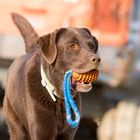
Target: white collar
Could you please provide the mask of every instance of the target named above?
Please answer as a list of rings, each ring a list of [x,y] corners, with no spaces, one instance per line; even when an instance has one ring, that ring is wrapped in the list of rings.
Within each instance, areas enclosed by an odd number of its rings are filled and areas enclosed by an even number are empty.
[[[58,96],[59,97],[54,86],[53,86],[47,77],[44,71],[42,64],[41,65],[41,78],[42,78],[41,82],[42,86],[46,88],[48,91],[51,97],[54,102],[56,101],[56,99],[54,95]]]
[[[46,75],[43,68],[42,63],[41,66],[41,82],[42,86],[46,88],[48,91],[51,97],[54,102],[56,101],[56,97],[61,98],[59,99],[64,99],[64,98],[58,95],[56,89],[49,80]],[[76,95],[71,96],[74,98],[75,96]]]

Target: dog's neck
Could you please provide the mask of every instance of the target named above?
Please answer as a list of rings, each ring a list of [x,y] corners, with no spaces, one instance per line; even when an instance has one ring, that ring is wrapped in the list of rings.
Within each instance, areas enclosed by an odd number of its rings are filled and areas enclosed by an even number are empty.
[[[48,64],[46,64],[46,61],[42,59],[41,64],[40,70],[41,74],[41,80],[42,86],[46,87],[46,89],[49,93],[53,101],[56,101],[56,98],[54,97],[58,97],[60,99],[64,99],[63,96],[63,92],[61,86],[63,81],[63,75],[65,74],[60,74],[60,75],[56,73],[53,70],[53,68],[51,68],[52,66]],[[72,96],[75,97],[76,94],[73,90],[72,92]],[[57,87],[61,87],[60,88],[57,89]],[[56,70],[57,72],[60,70]],[[53,76],[51,76],[52,74],[53,72]],[[55,75],[57,74],[57,78]],[[60,79],[55,79],[58,78]]]

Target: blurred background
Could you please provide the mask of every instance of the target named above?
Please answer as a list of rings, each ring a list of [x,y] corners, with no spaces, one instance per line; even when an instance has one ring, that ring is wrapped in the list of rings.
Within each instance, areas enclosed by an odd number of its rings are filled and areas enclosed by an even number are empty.
[[[41,35],[52,32],[56,29],[62,27],[85,27],[89,28],[94,36],[96,36],[99,42],[99,52],[102,62],[100,68],[100,73],[98,81],[93,85],[93,89],[90,93],[82,95],[82,117],[80,125],[75,140],[80,140],[89,139],[96,140],[96,129],[102,119],[102,117],[107,110],[113,107],[115,107],[118,102],[127,98],[138,98],[140,91],[140,19],[140,0],[23,0],[5,0],[0,2],[0,54],[0,102],[0,140],[8,140],[7,132],[7,128],[2,110],[2,101],[3,101],[7,70],[15,58],[25,53],[24,50],[24,43],[16,27],[12,22],[10,15],[11,12],[15,12],[19,13],[28,19],[39,35]]]

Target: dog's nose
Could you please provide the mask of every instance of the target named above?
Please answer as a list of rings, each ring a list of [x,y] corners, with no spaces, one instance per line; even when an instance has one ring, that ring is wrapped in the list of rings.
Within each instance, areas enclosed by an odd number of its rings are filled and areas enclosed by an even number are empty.
[[[98,56],[91,56],[91,60],[94,65],[99,65],[101,61],[101,58]]]

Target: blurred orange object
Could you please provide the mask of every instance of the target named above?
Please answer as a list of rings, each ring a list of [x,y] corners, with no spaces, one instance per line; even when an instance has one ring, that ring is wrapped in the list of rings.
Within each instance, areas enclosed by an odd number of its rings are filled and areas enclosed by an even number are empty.
[[[79,0],[72,8],[67,16],[66,15],[65,23],[70,26],[83,27],[87,27],[91,29],[94,35],[98,38],[100,45],[106,46],[105,45],[111,46],[115,46],[120,47],[125,45],[128,40],[128,35],[129,29],[128,27],[129,23],[130,13],[132,2],[132,0]]]
[[[104,45],[122,46],[127,42],[128,38],[128,33],[129,29],[128,27],[129,23],[130,13],[132,2],[132,0],[96,0],[96,2],[94,4],[94,11],[93,20],[94,18],[93,25],[93,33],[99,38],[99,42]]]
[[[20,14],[26,17],[36,29],[37,30],[40,32],[42,32],[43,29],[44,31],[45,24],[44,20],[46,15],[46,10],[42,3],[42,2],[35,1],[29,0],[24,0],[24,2],[15,0],[5,0],[0,2],[0,17],[1,21],[0,28],[0,33],[4,33],[9,34],[17,33],[18,31],[16,27],[14,25],[11,18],[10,14],[13,12],[19,13]],[[30,6],[31,4],[32,6],[32,7]]]
[[[117,46],[119,47],[124,46],[128,39],[128,29],[131,5],[132,5],[132,0],[37,0],[39,1],[31,0],[26,0],[22,1],[14,0],[5,0],[0,2],[0,17],[1,21],[0,28],[0,33],[17,33],[17,30],[13,24],[10,15],[11,12],[15,12],[19,13],[28,19],[39,34],[45,34],[51,32],[57,28],[70,26],[79,27],[86,27],[91,29],[93,34],[96,36],[100,43],[100,45],[104,45]]]

